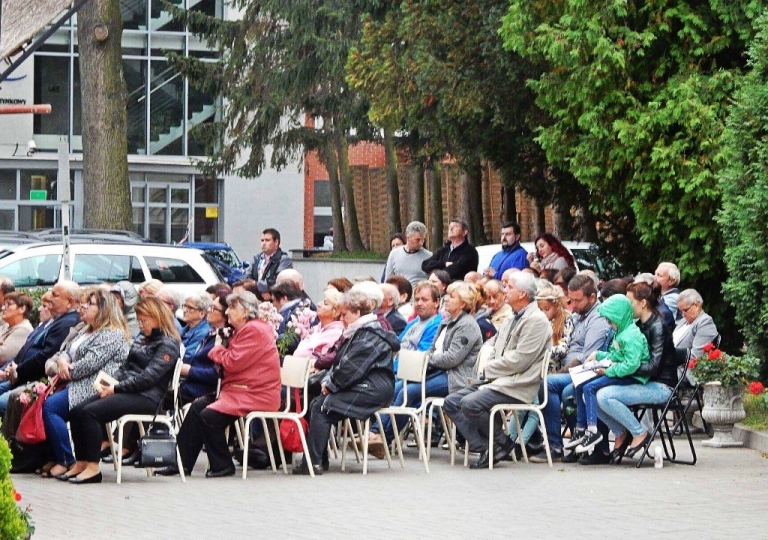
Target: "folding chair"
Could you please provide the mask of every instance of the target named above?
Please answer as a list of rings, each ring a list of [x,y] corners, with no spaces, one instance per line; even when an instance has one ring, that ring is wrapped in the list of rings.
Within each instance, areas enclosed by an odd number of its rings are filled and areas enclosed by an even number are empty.
[[[142,414],[130,414],[122,416],[114,422],[107,426],[108,437],[117,474],[117,484],[121,484],[122,476],[122,460],[120,455],[123,443],[124,426],[132,422],[137,422],[141,437],[145,434],[143,423],[160,423],[165,425],[176,434],[179,427],[176,422],[180,376],[183,363],[181,355],[175,365],[170,387],[173,397],[173,408],[165,414],[152,415]],[[178,467],[182,482],[186,482],[186,480],[177,444],[176,450]],[[116,447],[112,432],[115,422],[118,432],[118,438]],[[147,476],[152,475],[153,468],[146,468]]]
[[[683,375],[682,380],[682,390],[689,390],[692,392],[684,407],[684,414],[687,414],[695,399],[699,411],[703,410],[702,395],[702,388],[700,383],[692,384]],[[721,335],[719,334],[710,342],[718,349],[721,341]],[[673,432],[678,433],[678,429],[681,435],[683,430],[680,430],[680,420],[678,419],[673,428]],[[706,422],[702,417],[702,422],[704,431],[710,431]],[[687,351],[686,364],[687,365],[690,358],[690,351]]]
[[[303,449],[304,457],[309,468],[310,476],[314,477],[314,473],[305,434],[300,420],[305,416],[308,409],[307,397],[308,393],[307,385],[311,363],[311,358],[298,357],[289,355],[284,360],[281,369],[281,383],[286,389],[286,403],[283,410],[275,412],[257,411],[249,413],[245,418],[243,432],[243,469],[242,478],[247,479],[248,463],[248,448],[250,440],[250,426],[252,421],[257,418],[261,420],[265,435],[270,462],[275,473],[276,471],[274,453],[266,420],[272,419],[275,428],[282,465],[285,474],[288,474],[286,459],[280,436],[279,421],[284,420],[291,421],[296,424],[300,437]],[[303,405],[300,412],[291,412],[291,395],[293,389],[301,389],[303,394]]]
[[[654,424],[649,441],[645,446],[636,466],[639,468],[647,455],[657,433],[662,444],[666,459],[672,463],[690,465],[695,465],[697,461],[695,449],[685,413],[687,405],[683,403],[682,390],[686,377],[690,353],[688,353],[681,375],[667,402],[663,404],[640,404],[629,407],[639,420],[648,410],[652,412]],[[674,430],[680,425],[688,440],[692,457],[690,461],[678,459],[674,441]],[[679,418],[671,429],[666,417],[670,411],[677,414]],[[619,465],[624,456],[618,460]]]
[[[371,417],[367,419],[364,423],[360,420],[356,420],[357,431],[361,438],[362,444],[362,449],[358,450],[357,444],[352,435],[353,431],[350,418],[346,418],[342,423],[341,440],[342,455],[341,456],[341,470],[344,471],[346,462],[346,450],[348,445],[352,445],[358,464],[360,461],[360,454],[362,454],[363,464],[363,475],[367,475],[368,467],[368,439],[370,432]],[[388,445],[384,445],[386,459],[390,469],[392,464],[391,460],[391,456]],[[384,430],[381,418],[377,415],[375,418],[381,434],[383,434]],[[401,457],[401,465],[403,465]]]
[[[519,411],[530,411],[537,414],[539,418],[539,425],[541,430],[548,462],[551,469],[552,465],[551,452],[546,430],[546,426],[542,412],[546,405],[548,400],[547,378],[549,367],[548,353],[544,355],[541,370],[541,378],[544,391],[542,402],[538,404],[500,404],[493,407],[490,412],[489,429],[489,451],[492,453],[494,446],[494,420],[497,413],[502,412],[506,415],[512,413],[515,423],[518,435],[518,442],[522,450],[524,461],[528,463],[527,451],[523,440],[523,436],[517,413]],[[489,459],[489,470],[493,469],[493,459]],[[512,452],[513,460],[517,462],[516,456]],[[505,420],[504,427],[506,432],[507,423]]]

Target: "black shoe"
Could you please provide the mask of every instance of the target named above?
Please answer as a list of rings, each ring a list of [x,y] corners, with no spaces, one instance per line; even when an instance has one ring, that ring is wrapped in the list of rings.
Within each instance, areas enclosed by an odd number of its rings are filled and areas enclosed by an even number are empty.
[[[651,437],[649,433],[646,434],[642,441],[638,445],[629,447],[624,455],[628,458],[632,458],[647,445],[651,442]]]
[[[172,476],[179,475],[179,471],[178,467],[174,466],[169,466],[154,470],[154,476]],[[185,477],[191,475],[191,471],[184,470]]]
[[[631,437],[628,433],[620,446],[614,448],[609,455],[610,463],[613,464],[620,464],[623,457],[628,447],[631,442]]]
[[[321,467],[323,472],[327,472],[329,469],[329,457],[326,451],[323,456],[321,461]]]
[[[595,451],[591,454],[587,454],[583,456],[578,459],[578,463],[581,465],[604,465],[610,463],[610,456],[599,451]]]
[[[112,455],[111,449],[108,445],[107,447],[101,450],[100,453],[100,457],[103,458],[109,456],[111,457]]]
[[[510,439],[506,439],[504,444],[501,446],[494,446],[494,465],[500,461],[505,460],[512,460],[510,455],[514,448],[516,444]]]
[[[486,450],[481,453],[478,459],[470,465],[470,469],[476,470],[479,469],[484,469],[489,467],[489,452],[490,451]]]
[[[86,484],[101,483],[103,479],[102,473],[100,472],[95,475],[86,479],[82,479],[75,477],[69,478],[68,483],[73,484],[79,485]]]
[[[140,462],[140,454],[135,452],[131,454],[122,457],[121,461],[123,466],[129,466],[133,465],[135,466],[137,462]]]
[[[533,463],[548,463],[546,451],[547,449],[543,448],[536,453],[529,454],[529,461]],[[558,449],[552,449],[550,450],[552,462],[561,461],[564,459],[563,451]]]
[[[232,466],[226,468],[219,471],[210,470],[206,471],[205,478],[217,478],[230,476],[234,476],[236,472],[236,469],[234,465],[230,465]]]
[[[576,447],[575,452],[579,453],[590,452],[594,447],[596,445],[603,440],[602,434],[596,431],[587,431],[586,434],[579,445]]]
[[[299,464],[293,467],[292,472],[293,475],[305,475],[309,476],[310,474],[308,466],[306,460],[302,459]],[[313,465],[314,474],[317,476],[323,474],[323,467],[319,465]]]
[[[113,464],[114,462],[114,460],[111,454],[104,456],[101,458],[101,462],[107,464]]]
[[[575,429],[572,438],[568,442],[563,445],[566,450],[574,449],[582,443],[582,441],[586,436],[586,431],[583,429]]]
[[[562,459],[560,460],[564,463],[575,463],[579,460],[579,456],[574,452],[570,452],[568,453],[563,455]]]

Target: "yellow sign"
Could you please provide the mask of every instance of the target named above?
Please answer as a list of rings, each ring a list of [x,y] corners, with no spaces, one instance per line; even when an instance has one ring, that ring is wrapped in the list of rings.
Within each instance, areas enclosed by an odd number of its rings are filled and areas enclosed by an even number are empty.
[[[208,218],[218,218],[218,207],[206,207],[205,210],[205,217]]]

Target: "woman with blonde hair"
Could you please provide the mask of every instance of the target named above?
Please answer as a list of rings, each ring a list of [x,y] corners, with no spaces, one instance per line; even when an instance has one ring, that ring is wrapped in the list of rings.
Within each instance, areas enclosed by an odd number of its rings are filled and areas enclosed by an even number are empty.
[[[103,479],[99,469],[100,449],[103,425],[126,414],[154,414],[168,387],[173,374],[174,367],[180,355],[180,338],[171,313],[159,298],[147,297],[140,300],[135,308],[141,333],[132,346],[125,363],[115,375],[116,384],[103,386],[98,395],[85,400],[70,411],[71,434],[75,449],[76,463],[68,472],[56,478],[76,484],[99,483]]]
[[[126,358],[129,350],[131,337],[118,303],[112,294],[99,288],[88,289],[82,297],[83,301],[79,309],[81,321],[86,325],[67,343],[64,350],[45,363],[48,376],[57,373],[60,381],[65,381],[66,386],[47,398],[43,406],[43,418],[46,436],[54,455],[56,465],[44,475],[48,477],[64,474],[75,462],[70,443],[70,439],[66,424],[70,416],[70,410],[86,400],[95,397],[97,393],[93,386],[97,374],[102,371],[114,376]]]
[[[547,283],[537,294],[536,300],[540,309],[550,321],[552,326],[552,347],[549,352],[550,372],[554,372],[560,369],[562,359],[566,357],[570,346],[574,325],[569,313],[566,308],[566,299],[559,287]]]

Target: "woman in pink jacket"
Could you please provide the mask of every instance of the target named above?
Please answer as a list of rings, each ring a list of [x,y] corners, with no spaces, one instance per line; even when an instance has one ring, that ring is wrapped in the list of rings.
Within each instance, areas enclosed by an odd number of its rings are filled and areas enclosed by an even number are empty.
[[[205,445],[210,466],[205,477],[219,477],[235,475],[235,469],[225,436],[226,428],[230,426],[239,418],[253,411],[277,411],[280,405],[281,395],[280,363],[272,325],[257,318],[258,302],[254,294],[247,292],[239,292],[228,296],[226,314],[234,332],[228,341],[219,335],[208,357],[221,368],[222,376],[221,390],[218,397],[202,397],[194,402],[186,416],[177,437],[182,462],[186,475],[191,472],[203,445]],[[174,466],[159,470],[155,474],[166,475],[177,474],[178,470]]]

